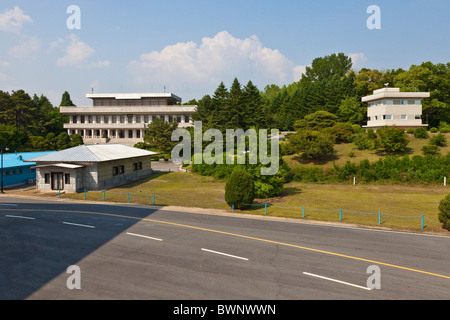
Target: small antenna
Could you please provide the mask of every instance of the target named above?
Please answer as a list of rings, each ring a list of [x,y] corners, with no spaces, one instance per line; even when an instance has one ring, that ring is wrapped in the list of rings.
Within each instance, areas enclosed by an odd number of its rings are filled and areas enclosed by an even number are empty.
[[[166,86],[164,86],[164,93],[166,93]]]
[[[94,92],[94,88],[91,88],[91,92],[93,95]]]

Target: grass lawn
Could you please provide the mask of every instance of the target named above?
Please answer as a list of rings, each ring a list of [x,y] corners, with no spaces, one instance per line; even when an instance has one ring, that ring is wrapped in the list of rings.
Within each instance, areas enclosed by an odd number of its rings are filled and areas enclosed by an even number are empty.
[[[422,232],[421,216],[424,215],[424,232],[448,232],[442,230],[441,225],[438,221],[438,206],[440,201],[448,193],[448,189],[443,186],[383,185],[314,184],[293,182],[286,185],[282,194],[278,197],[262,200],[255,199],[255,205],[247,210],[234,212],[261,215],[265,215],[265,203],[267,203],[267,214],[272,216],[347,223],[400,230],[412,230]],[[217,181],[211,177],[205,177],[192,173],[166,173],[138,181],[122,187],[106,191],[105,196],[106,201],[126,203],[130,193],[130,203],[153,204],[153,194],[155,194],[155,204],[162,206],[177,206],[222,209],[231,212],[231,208],[224,203],[225,181]],[[103,201],[103,192],[89,192],[86,200]],[[63,198],[84,199],[84,193],[63,195]],[[341,222],[339,209],[343,209]],[[380,226],[378,214],[382,212]],[[303,218],[303,207],[305,207],[305,218]]]

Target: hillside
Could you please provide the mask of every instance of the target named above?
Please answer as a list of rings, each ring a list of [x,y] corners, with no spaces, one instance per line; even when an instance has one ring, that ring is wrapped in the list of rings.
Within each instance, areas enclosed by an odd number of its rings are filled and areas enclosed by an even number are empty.
[[[283,156],[283,158],[292,169],[298,166],[318,166],[327,168],[331,167],[335,164],[339,166],[343,165],[348,161],[355,163],[360,163],[361,160],[368,159],[371,163],[387,155],[386,153],[380,150],[358,150],[354,143],[343,143],[334,145],[335,152],[334,155],[325,158],[321,160],[309,160],[303,159],[299,154]],[[410,141],[405,151],[406,152],[396,153],[394,154],[401,156],[407,155],[411,156],[416,155],[423,155],[422,151],[422,147],[428,144],[429,139],[419,139],[408,133],[408,138]],[[444,133],[448,142],[446,147],[441,147],[439,153],[442,155],[446,155],[450,150],[450,133]],[[438,133],[432,133],[428,132],[430,138]]]

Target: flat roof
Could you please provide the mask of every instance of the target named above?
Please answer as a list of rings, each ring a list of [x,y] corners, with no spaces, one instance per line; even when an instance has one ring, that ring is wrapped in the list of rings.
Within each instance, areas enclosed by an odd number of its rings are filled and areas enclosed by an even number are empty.
[[[29,166],[34,164],[24,160],[26,160],[30,159],[51,153],[53,153],[56,151],[40,151],[38,152],[19,152],[3,154],[3,168],[10,168],[24,166]]]
[[[157,154],[156,152],[149,151],[119,144],[100,144],[96,145],[83,145],[49,154],[26,160],[28,162],[36,162],[76,163],[83,163],[95,162],[95,163],[108,161],[125,159],[145,156],[149,156]]]
[[[143,98],[171,98],[181,102],[182,99],[172,93],[101,93],[97,94],[86,94],[86,98],[92,99],[109,98],[113,98],[117,100],[128,100],[132,99],[135,100],[139,100]]]
[[[381,89],[375,90],[372,95],[363,97],[361,102],[366,102],[383,99],[399,99],[403,98],[418,99],[429,98],[431,93],[427,92],[400,92],[400,88],[383,88]]]

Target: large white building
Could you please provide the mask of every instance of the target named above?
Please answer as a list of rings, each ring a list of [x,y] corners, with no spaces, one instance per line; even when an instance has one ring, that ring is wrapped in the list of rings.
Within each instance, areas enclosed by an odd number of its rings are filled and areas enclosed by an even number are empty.
[[[80,134],[86,144],[111,143],[117,143],[132,146],[139,142],[143,142],[146,127],[157,117],[163,120],[171,122],[176,120],[180,127],[192,126],[192,121],[190,117],[196,110],[196,106],[191,106],[181,105],[181,98],[171,93],[116,93],[114,94],[87,94],[86,97],[93,100],[93,106],[87,107],[60,107],[60,112],[69,116],[69,123],[65,124],[63,128],[67,129],[69,135],[74,134]]]
[[[422,99],[431,97],[429,92],[400,92],[400,88],[382,88],[373,92],[373,95],[367,96],[362,98],[362,102],[368,102],[368,122],[366,128],[378,129],[387,126],[394,126],[405,129],[412,128],[417,128],[428,125],[422,123]]]

